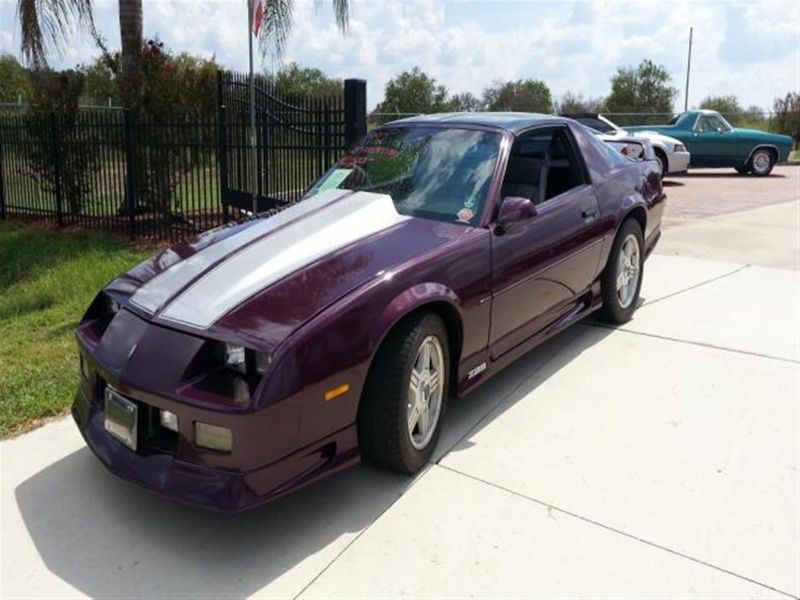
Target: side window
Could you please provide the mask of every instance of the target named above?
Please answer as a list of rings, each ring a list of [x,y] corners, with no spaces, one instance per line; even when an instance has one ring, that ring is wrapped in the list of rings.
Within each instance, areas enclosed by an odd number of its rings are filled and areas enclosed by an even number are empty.
[[[697,130],[701,132],[716,132],[720,130],[727,130],[727,128],[721,119],[713,115],[701,115],[698,121]]]
[[[517,196],[528,198],[535,204],[540,204],[584,183],[582,172],[573,144],[565,127],[544,127],[524,134],[516,139],[511,150],[501,191],[502,197]]]
[[[565,128],[556,128],[550,141],[547,160],[548,165],[545,197],[546,201],[584,183],[580,162],[573,143]]]

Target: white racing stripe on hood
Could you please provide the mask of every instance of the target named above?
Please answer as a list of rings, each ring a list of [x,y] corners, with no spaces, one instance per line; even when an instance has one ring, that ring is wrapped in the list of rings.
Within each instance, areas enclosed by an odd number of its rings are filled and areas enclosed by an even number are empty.
[[[194,279],[199,276],[214,264],[240,249],[245,245],[293,220],[317,211],[346,194],[345,190],[327,190],[287,208],[279,213],[219,242],[213,244],[182,261],[176,263],[150,280],[137,290],[131,299],[131,303],[152,314],[161,308],[171,298],[177,294]]]
[[[165,319],[200,328],[207,328],[233,308],[250,297],[290,274],[337,250],[392,226],[408,218],[398,214],[390,197],[366,192],[357,192],[341,202],[326,207],[266,236],[219,265],[193,284],[173,301],[160,316]]]

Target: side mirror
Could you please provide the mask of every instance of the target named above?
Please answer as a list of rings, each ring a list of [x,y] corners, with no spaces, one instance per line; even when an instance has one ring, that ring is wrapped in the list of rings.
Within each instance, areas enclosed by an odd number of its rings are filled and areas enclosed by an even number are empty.
[[[536,216],[537,212],[531,200],[524,197],[508,196],[503,199],[500,209],[498,219],[498,223],[504,228],[508,227],[510,224],[532,218]]]
[[[723,134],[727,131],[723,128],[718,126],[717,131],[719,134]]]

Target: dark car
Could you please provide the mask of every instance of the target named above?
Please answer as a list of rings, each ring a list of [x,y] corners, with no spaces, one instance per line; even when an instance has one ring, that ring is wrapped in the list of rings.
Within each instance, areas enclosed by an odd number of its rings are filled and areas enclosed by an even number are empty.
[[[219,510],[235,511],[261,503],[363,460],[412,474],[426,464],[438,439],[449,396],[463,396],[536,345],[594,311],[611,323],[625,323],[636,309],[645,258],[659,239],[664,197],[656,161],[637,161],[623,155],[571,120],[540,115],[471,113],[427,116],[395,122],[374,130],[312,186],[303,201],[277,212],[214,230],[164,251],[110,283],[96,297],[77,328],[82,378],[72,412],[89,447],[113,473],[169,497]]]
[[[702,109],[689,111],[674,117],[668,125],[626,127],[629,132],[653,132],[673,137],[685,144],[691,154],[691,167],[733,167],[738,173],[759,176],[769,175],[775,164],[787,161],[794,144],[793,137],[752,129],[736,128],[731,125],[716,111]]]

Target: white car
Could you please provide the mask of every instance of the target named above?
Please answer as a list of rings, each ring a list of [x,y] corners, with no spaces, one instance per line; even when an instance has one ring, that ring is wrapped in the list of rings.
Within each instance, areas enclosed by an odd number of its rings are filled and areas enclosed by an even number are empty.
[[[570,118],[597,132],[598,136],[605,141],[619,140],[623,138],[640,137],[648,139],[651,143],[657,159],[661,166],[662,177],[666,175],[685,172],[688,168],[691,155],[680,140],[655,132],[644,131],[638,132],[628,132],[598,113],[577,113],[575,114],[563,114],[562,116]]]

